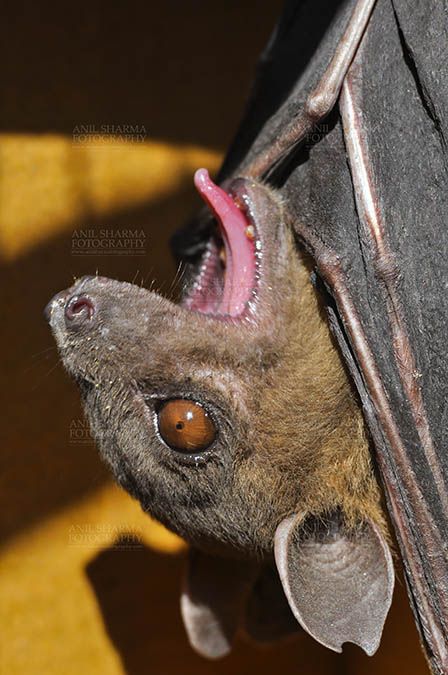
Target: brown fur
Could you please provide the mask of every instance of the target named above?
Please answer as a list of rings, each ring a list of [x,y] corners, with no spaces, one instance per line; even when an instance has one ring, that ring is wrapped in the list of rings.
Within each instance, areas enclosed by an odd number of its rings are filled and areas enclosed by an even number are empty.
[[[341,508],[350,527],[368,517],[378,523],[382,522],[379,491],[372,469],[368,442],[360,409],[338,351],[332,339],[318,299],[309,278],[310,264],[308,260],[296,270],[294,283],[297,293],[285,318],[286,323],[293,328],[287,341],[281,362],[268,376],[258,415],[263,421],[259,440],[260,454],[265,453],[268,464],[280,466],[286,475],[294,476],[299,498],[295,509],[308,514],[320,515]],[[272,485],[272,491],[281,494],[284,488]]]

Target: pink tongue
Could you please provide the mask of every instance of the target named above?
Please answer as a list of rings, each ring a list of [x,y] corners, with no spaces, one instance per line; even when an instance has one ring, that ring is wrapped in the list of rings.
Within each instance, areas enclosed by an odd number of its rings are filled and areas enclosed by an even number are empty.
[[[218,222],[225,247],[226,255],[226,269],[223,295],[218,312],[234,316],[238,316],[244,311],[246,303],[250,298],[255,281],[255,260],[253,240],[247,236],[246,229],[249,224],[244,214],[235,204],[232,198],[219,187],[212,182],[206,169],[197,169],[194,178],[194,183],[200,195],[212,210]]]

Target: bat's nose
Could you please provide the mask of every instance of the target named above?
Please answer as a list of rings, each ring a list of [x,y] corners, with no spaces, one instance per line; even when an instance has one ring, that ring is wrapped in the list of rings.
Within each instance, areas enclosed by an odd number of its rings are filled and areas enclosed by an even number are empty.
[[[58,293],[49,301],[44,310],[44,317],[50,323],[52,314],[57,308],[59,313],[63,313],[66,325],[71,327],[82,324],[86,320],[91,320],[95,312],[95,303],[91,296],[82,292],[85,284],[96,277],[91,276],[84,276],[76,282],[72,288],[64,290]]]
[[[96,310],[95,304],[92,298],[84,293],[79,295],[72,295],[67,301],[64,308],[64,315],[67,326],[70,327],[84,324],[92,319]]]

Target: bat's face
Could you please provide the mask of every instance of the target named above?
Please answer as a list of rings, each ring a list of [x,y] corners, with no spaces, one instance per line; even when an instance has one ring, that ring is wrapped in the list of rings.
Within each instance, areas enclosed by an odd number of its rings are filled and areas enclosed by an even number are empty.
[[[97,277],[85,277],[54,298],[46,309],[64,364],[79,384],[91,426],[100,448],[120,484],[139,499],[144,509],[203,551],[193,560],[182,602],[183,617],[193,646],[211,657],[226,653],[241,614],[241,598],[260,596],[248,603],[249,630],[258,636],[291,630],[292,617],[278,578],[258,569],[272,569],[273,552],[287,601],[299,623],[320,641],[338,651],[345,640],[355,641],[371,653],[376,647],[392,593],[393,566],[382,535],[378,492],[371,468],[361,416],[310,282],[306,264],[299,255],[279,197],[260,184],[238,178],[224,193],[202,169],[196,175],[196,185],[215,215],[216,225],[204,243],[204,252],[179,305],[135,285]],[[229,571],[222,559],[247,558]]]
[[[196,181],[220,222],[180,306],[137,286],[98,277],[83,278],[50,303],[51,323],[64,364],[80,385],[86,410],[99,445],[120,483],[141,501],[143,507],[180,534],[204,546],[228,546],[253,553],[271,551],[276,525],[301,502],[309,501],[313,474],[319,466],[315,451],[330,431],[322,421],[322,408],[333,407],[338,394],[342,421],[351,401],[340,380],[334,392],[335,371],[341,376],[324,323],[319,316],[305,268],[295,252],[293,237],[283,218],[281,203],[262,186],[239,179],[231,188],[232,198],[212,184],[205,172],[199,172]],[[294,470],[294,481],[287,477]],[[316,367],[320,380],[316,385]]]

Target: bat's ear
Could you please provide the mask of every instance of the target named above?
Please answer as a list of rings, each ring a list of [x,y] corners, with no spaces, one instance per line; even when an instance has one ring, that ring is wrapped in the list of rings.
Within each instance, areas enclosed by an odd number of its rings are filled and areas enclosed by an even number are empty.
[[[275,538],[275,558],[281,582],[293,614],[304,629],[321,644],[340,653],[344,642],[352,642],[361,647],[370,656],[378,649],[384,623],[391,604],[394,584],[394,572],[392,558],[388,545],[380,531],[372,522],[365,522],[353,531],[345,529],[340,514],[335,514],[329,521],[304,521],[302,516],[294,515],[283,520],[277,528]]]
[[[240,560],[227,559],[205,554],[195,549],[191,549],[181,599],[181,613],[190,643],[199,654],[208,658],[215,659],[222,657],[229,653],[243,614],[247,599],[258,572],[258,565]]]

